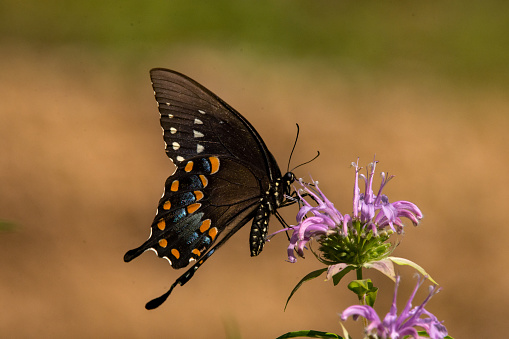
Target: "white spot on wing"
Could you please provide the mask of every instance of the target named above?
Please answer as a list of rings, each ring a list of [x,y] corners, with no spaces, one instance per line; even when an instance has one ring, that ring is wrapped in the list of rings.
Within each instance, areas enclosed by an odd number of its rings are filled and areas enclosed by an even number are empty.
[[[171,134],[175,134],[177,131],[177,129],[173,127],[172,128],[171,126],[170,131]]]
[[[203,152],[205,148],[203,148],[205,147],[199,144],[197,144],[197,153],[199,153]]]
[[[170,118],[173,118],[174,117],[173,114],[168,114],[169,119]]]
[[[172,264],[172,263],[170,259],[166,256],[162,257],[168,261],[171,266]]]
[[[181,162],[185,160],[182,156],[177,156],[176,159],[177,161]]]
[[[149,249],[145,250],[145,252],[151,250],[149,251],[153,251],[156,255],[158,255],[157,251],[153,248],[147,248]]]
[[[199,119],[195,118],[194,123],[195,124],[203,124],[203,122]]]
[[[194,130],[193,131],[194,137],[197,138],[204,137],[204,134],[198,131]]]
[[[172,146],[174,150],[178,150],[180,148],[180,144],[178,142],[174,142],[173,141]]]
[[[198,110],[198,112],[202,114],[207,114],[202,110]]]
[[[168,106],[172,105],[168,102],[166,102],[166,105]]]

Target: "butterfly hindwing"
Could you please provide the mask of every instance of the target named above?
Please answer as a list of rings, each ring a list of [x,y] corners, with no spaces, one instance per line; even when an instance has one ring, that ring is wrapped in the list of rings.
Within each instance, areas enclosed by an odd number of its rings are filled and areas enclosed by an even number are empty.
[[[168,178],[165,185],[165,191],[159,202],[158,209],[151,228],[151,234],[148,240],[140,247],[126,253],[126,260],[130,261],[145,251],[150,249],[156,252],[158,256],[167,259],[171,264],[173,268],[181,268],[187,266],[190,261],[198,260],[213,246],[216,241],[229,226],[236,227],[240,221],[255,211],[259,197],[260,188],[258,179],[238,159],[224,156],[198,156],[189,159],[179,165],[175,173]]]

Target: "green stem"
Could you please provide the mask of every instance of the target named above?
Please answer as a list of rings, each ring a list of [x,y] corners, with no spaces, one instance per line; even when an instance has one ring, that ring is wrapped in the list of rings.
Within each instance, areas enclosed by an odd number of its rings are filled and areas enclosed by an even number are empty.
[[[362,267],[360,267],[356,270],[357,280],[362,280],[363,275],[362,272]],[[363,325],[365,329],[368,325],[367,319],[363,317],[362,319],[363,321]],[[359,299],[360,305],[365,305],[365,298],[361,298]]]

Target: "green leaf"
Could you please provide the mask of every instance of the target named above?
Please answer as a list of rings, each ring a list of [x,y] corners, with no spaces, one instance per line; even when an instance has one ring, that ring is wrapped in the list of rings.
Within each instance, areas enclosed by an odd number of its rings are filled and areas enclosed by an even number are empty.
[[[313,330],[305,330],[301,331],[289,332],[283,335],[276,338],[277,339],[295,338],[299,337],[320,338],[329,338],[344,339],[344,338],[338,335],[333,333],[317,331]]]
[[[352,270],[353,270],[353,267],[349,266],[347,267],[338,273],[333,276],[332,278],[334,286],[336,286],[345,275]]]
[[[375,289],[367,293],[366,294],[366,301],[365,299],[366,305],[373,307],[377,297],[378,288],[376,287],[373,288]]]
[[[359,300],[364,301],[365,304],[373,307],[376,300],[378,289],[377,287],[374,287],[372,282],[369,278],[364,280],[355,280],[349,283],[348,288],[352,291],[358,295]]]
[[[415,263],[409,260],[404,258],[394,257],[393,258],[392,256],[387,258],[389,259],[396,264],[401,265],[407,265],[412,267],[432,282],[437,285],[439,284],[422,268],[422,267]]]
[[[318,277],[326,271],[327,271],[327,266],[326,268],[320,269],[312,272],[308,274],[303,278],[299,281],[299,283],[295,286],[287,300],[286,304],[284,309],[286,310],[286,308],[290,300],[296,291],[300,288],[303,283],[310,280]]]
[[[362,280],[354,280],[348,284],[348,288],[352,291],[357,294],[363,294],[372,289],[373,288],[373,284],[371,280],[369,279],[366,279]]]

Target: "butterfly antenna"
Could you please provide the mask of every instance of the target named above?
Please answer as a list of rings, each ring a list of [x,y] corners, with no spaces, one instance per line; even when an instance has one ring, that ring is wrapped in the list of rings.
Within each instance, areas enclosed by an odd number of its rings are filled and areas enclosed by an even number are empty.
[[[300,129],[298,124],[296,123],[297,128],[297,132],[294,144],[292,148],[292,150],[289,159],[287,167],[287,172],[289,172],[289,168],[292,156],[293,156],[294,151],[296,147],[297,142],[299,135],[299,133]]]
[[[301,164],[295,167],[291,170],[289,171],[292,172],[296,169],[313,161],[319,157],[321,152],[317,151],[317,155],[313,158],[312,159]]]

